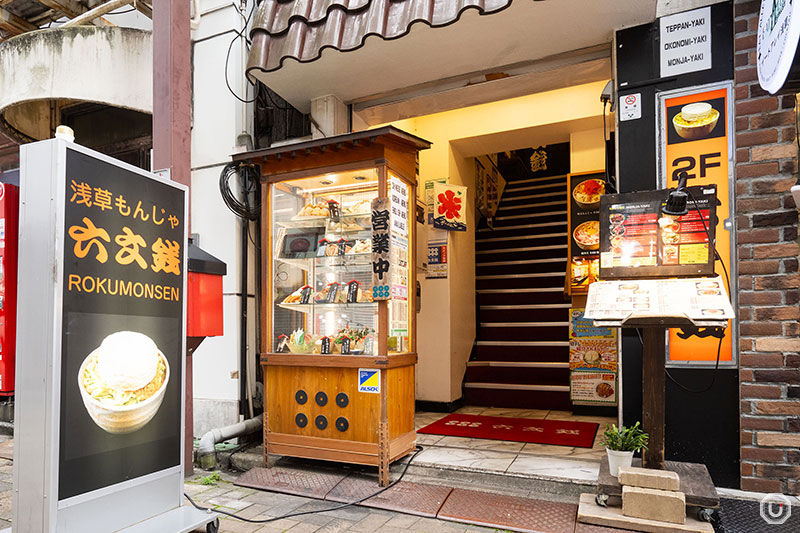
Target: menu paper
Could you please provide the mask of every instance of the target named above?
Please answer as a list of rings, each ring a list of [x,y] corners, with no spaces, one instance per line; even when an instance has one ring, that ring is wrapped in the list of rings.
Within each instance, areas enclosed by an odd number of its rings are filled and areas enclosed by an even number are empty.
[[[590,286],[583,318],[594,320],[595,325],[621,325],[626,319],[635,318],[685,317],[696,325],[718,326],[721,321],[736,318],[722,278],[718,276],[714,278],[697,278],[650,280],[622,280],[598,282]]]
[[[647,191],[603,196],[600,200],[600,279],[713,275],[714,257],[709,245],[709,234],[713,242],[717,223],[716,210],[718,202],[716,196],[716,185],[689,188],[688,213],[681,216],[669,216],[661,212],[669,194],[668,190]]]

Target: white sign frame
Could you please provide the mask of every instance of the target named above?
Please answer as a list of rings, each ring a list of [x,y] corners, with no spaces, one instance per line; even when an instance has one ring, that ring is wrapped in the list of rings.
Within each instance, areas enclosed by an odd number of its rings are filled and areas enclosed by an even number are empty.
[[[659,54],[660,78],[669,77],[699,71],[712,69],[712,31],[711,6],[701,8],[659,18]],[[697,22],[703,20],[702,24]]]
[[[729,231],[730,239],[731,258],[735,256],[736,246],[736,223],[735,180],[734,181],[735,163],[734,158],[735,148],[734,82],[729,80],[656,93],[655,99],[656,119],[656,130],[657,188],[668,189],[666,150],[666,136],[667,126],[664,122],[666,100],[679,96],[722,89],[726,89],[727,113],[728,151],[729,217],[723,221],[723,227]],[[731,345],[731,361],[720,361],[718,366],[722,368],[738,368],[739,352],[738,340],[739,332],[738,318],[731,320],[731,334],[734,341]],[[732,260],[728,266],[730,290],[729,295],[734,309],[738,309],[738,262]],[[716,361],[674,361],[669,359],[669,345],[667,344],[666,367],[689,367],[714,368]]]
[[[66,197],[66,162],[68,149],[187,192],[186,187],[61,138],[22,145],[20,152],[21,176],[19,270],[19,291],[26,296],[18,303],[17,385],[15,409],[16,426],[14,456],[13,530],[55,533],[105,533],[111,531],[167,533],[187,532],[217,520],[217,515],[183,505],[184,457],[184,431],[180,431],[180,463],[169,468],[59,501],[58,494],[59,467],[63,286],[64,228]],[[182,364],[180,403],[181,428],[185,427],[185,366]],[[186,312],[184,308],[182,320],[182,353],[185,353]],[[184,203],[184,220],[188,220],[188,197]],[[187,256],[184,252],[182,272],[186,272]],[[187,275],[183,275],[183,291],[185,295]],[[187,236],[184,229],[184,251]]]

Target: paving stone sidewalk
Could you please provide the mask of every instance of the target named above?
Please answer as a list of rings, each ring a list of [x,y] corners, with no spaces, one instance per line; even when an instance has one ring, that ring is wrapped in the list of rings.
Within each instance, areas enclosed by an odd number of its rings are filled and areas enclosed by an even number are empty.
[[[356,506],[352,506],[334,511],[305,515],[262,524],[252,524],[229,518],[223,518],[220,523],[220,532],[243,533],[268,533],[288,531],[292,533],[332,533],[346,531],[369,533],[374,532],[397,533],[406,532],[439,533],[493,532],[498,530]],[[238,514],[243,517],[253,519],[267,519],[291,513],[331,508],[338,505],[330,502],[283,494],[259,491],[235,486],[233,482],[236,476],[220,472],[221,479],[213,485],[201,485],[200,480],[208,473],[201,473],[187,479],[185,483],[185,492],[200,505]],[[198,529],[195,533],[203,533],[206,529]]]

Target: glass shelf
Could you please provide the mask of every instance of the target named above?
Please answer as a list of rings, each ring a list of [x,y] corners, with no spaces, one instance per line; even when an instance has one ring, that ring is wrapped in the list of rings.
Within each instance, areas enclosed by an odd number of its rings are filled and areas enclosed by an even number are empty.
[[[328,310],[364,309],[364,308],[377,306],[377,302],[336,303],[321,303],[316,302],[312,303],[304,304],[282,303],[276,304],[282,308],[305,313],[313,312],[315,309]]]

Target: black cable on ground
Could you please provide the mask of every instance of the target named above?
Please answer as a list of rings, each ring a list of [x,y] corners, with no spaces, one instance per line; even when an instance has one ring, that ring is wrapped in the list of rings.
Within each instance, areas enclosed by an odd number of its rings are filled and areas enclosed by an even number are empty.
[[[217,509],[203,507],[197,504],[188,494],[184,493],[184,497],[197,509],[206,512],[215,512],[221,514],[249,523],[268,523],[288,518],[338,510],[362,503],[367,500],[380,494],[391,488],[401,481],[405,475],[409,466],[416,457],[423,449],[421,446],[417,445],[414,453],[404,467],[400,475],[396,480],[385,487],[380,489],[372,494],[355,501],[335,506],[327,509],[323,509],[290,513],[281,516],[264,519],[250,519],[241,517],[233,513]]]

